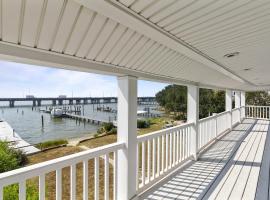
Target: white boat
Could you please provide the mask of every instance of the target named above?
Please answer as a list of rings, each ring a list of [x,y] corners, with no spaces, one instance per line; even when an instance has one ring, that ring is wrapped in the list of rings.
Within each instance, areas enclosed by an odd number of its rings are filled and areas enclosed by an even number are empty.
[[[61,117],[63,114],[63,110],[59,108],[53,108],[51,111],[51,115],[54,117]]]

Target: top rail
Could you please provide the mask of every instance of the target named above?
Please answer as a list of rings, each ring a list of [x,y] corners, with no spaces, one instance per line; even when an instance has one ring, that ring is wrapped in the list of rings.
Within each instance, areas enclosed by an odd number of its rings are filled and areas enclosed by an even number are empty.
[[[83,161],[92,159],[124,148],[125,147],[124,143],[120,142],[116,143],[115,143],[92,149],[66,156],[55,159],[40,163],[25,167],[7,172],[0,174],[0,183],[1,187],[7,185],[9,185],[17,182],[22,179],[24,180],[43,174],[60,169],[64,168],[65,167],[70,166]]]
[[[179,125],[169,128],[164,129],[157,131],[144,135],[138,136],[137,139],[138,142],[141,142],[152,139],[153,138],[158,137],[167,133],[170,132],[176,131],[176,130],[191,126],[195,125],[194,124],[193,122],[191,123],[187,123]]]

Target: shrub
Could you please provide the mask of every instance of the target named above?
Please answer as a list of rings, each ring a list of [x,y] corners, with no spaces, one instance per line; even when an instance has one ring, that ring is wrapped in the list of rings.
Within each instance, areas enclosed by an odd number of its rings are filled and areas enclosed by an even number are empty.
[[[107,133],[112,134],[117,134],[117,128],[114,127]]]
[[[110,132],[114,127],[113,123],[109,122],[110,123],[103,123],[102,125],[105,131],[106,132]]]
[[[148,121],[144,120],[137,120],[137,128],[149,128],[150,126],[150,122],[147,120]]]
[[[110,123],[102,123],[102,125],[97,131],[98,134],[106,133],[111,134],[113,134],[117,132],[115,127],[114,127],[113,123],[109,122]]]
[[[13,149],[14,148],[9,147],[8,143],[3,141],[0,141],[0,173],[16,169],[23,165],[27,162],[27,158],[25,154],[22,151]]]
[[[19,200],[18,193],[19,195],[19,188],[18,184],[12,184],[14,185],[10,185],[4,188],[3,193],[3,200]],[[32,183],[27,183],[26,190],[26,200],[38,200],[39,198],[39,194],[37,186]]]
[[[183,112],[182,114],[177,114],[179,115],[174,116],[174,120],[186,120],[186,116]]]
[[[66,145],[68,143],[67,140],[50,140],[52,141],[48,141],[41,143],[37,144],[36,147],[42,150],[43,149],[55,147],[62,145]]]

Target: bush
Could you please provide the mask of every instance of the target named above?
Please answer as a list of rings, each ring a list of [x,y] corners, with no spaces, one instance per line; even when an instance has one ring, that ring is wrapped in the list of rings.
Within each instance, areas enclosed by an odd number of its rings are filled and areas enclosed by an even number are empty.
[[[62,145],[66,145],[68,143],[67,140],[51,140],[53,141],[48,141],[41,143],[37,144],[36,147],[42,150],[43,149],[55,147]]]
[[[114,134],[118,131],[117,130],[114,126],[113,123],[109,122],[110,123],[102,123],[102,125],[97,131],[98,134],[108,133],[109,134]]]
[[[103,123],[102,125],[105,131],[106,132],[110,132],[114,127],[113,123],[109,122],[110,123]]]
[[[27,158],[25,154],[22,151],[13,149],[14,148],[10,148],[7,142],[0,141],[0,173],[16,169],[23,165],[27,162]]]
[[[186,120],[186,115],[182,113],[183,114],[179,114],[175,116],[174,115],[174,120]]]
[[[114,127],[107,133],[112,134],[117,134],[117,128]]]
[[[147,121],[145,120],[137,120],[137,128],[149,128],[150,127],[150,123],[148,119]]]
[[[14,185],[10,185],[4,188],[3,193],[3,200],[19,200],[18,193],[19,195],[19,188],[18,184],[12,184]],[[39,194],[37,186],[36,186],[32,183],[27,183],[26,192],[26,200],[38,200],[39,198]]]

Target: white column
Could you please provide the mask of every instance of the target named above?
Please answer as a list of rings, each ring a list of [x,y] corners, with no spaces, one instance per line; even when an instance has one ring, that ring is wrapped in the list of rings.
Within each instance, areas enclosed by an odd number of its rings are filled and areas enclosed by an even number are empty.
[[[193,122],[195,124],[192,129],[191,146],[191,152],[194,157],[194,160],[197,160],[197,141],[198,129],[199,111],[199,88],[196,86],[188,86],[188,90],[187,109],[187,122],[189,123]]]
[[[235,108],[238,108],[237,115],[238,113],[237,117],[237,121],[240,122],[241,122],[241,110],[239,109],[241,104],[241,100],[240,91],[235,91]]]
[[[240,91],[235,91],[235,108],[240,108],[241,102]]]
[[[232,128],[232,91],[227,89],[226,91],[225,102],[225,111],[230,111],[230,113],[228,115],[228,122],[227,120],[228,126],[231,130]]]
[[[124,199],[128,200],[136,198],[136,180],[137,176],[136,172],[137,166],[136,160],[137,154],[137,107],[137,78],[130,76],[124,76],[118,78],[118,105],[117,138],[118,142],[125,142],[125,146],[126,146],[124,150],[119,151],[118,155],[117,174],[117,199],[120,200]]]
[[[241,91],[241,107],[245,107],[242,109],[241,108],[241,113],[242,119],[246,117],[245,110],[246,110],[245,105],[246,107],[246,95],[245,91]]]

